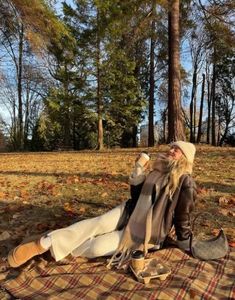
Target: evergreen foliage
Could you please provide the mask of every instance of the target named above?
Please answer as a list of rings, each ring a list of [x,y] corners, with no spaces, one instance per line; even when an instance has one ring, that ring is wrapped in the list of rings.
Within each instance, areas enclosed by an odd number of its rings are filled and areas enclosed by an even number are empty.
[[[211,0],[205,4],[200,1],[183,0],[179,1],[153,0],[82,0],[70,2],[62,1],[63,14],[59,17],[53,6],[54,1],[44,0],[8,0],[0,2],[0,49],[4,50],[0,61],[6,57],[10,61],[11,75],[7,69],[0,68],[1,101],[10,114],[10,120],[7,134],[12,150],[23,150],[94,149],[117,146],[124,147],[138,147],[138,133],[143,120],[149,125],[149,146],[154,145],[153,128],[158,118],[158,129],[161,142],[185,138],[185,134],[193,142],[206,141],[215,145],[223,145],[229,135],[233,134],[234,118],[234,46],[235,42],[231,11],[235,5],[229,0],[216,1]],[[188,48],[191,53],[191,70],[183,61]]]

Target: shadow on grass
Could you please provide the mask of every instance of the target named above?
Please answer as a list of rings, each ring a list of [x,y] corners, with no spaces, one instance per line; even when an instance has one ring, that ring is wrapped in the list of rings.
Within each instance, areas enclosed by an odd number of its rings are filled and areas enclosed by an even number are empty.
[[[35,236],[39,236],[49,231],[50,231],[66,227],[84,219],[96,217],[112,208],[104,203],[98,203],[87,200],[77,200],[78,204],[87,206],[88,208],[83,212],[78,211],[70,212],[65,211],[63,206],[56,205],[50,206],[43,205],[25,204],[12,201],[10,204],[5,202],[0,202],[0,257],[4,256],[14,247],[24,240]]]
[[[120,173],[115,175],[107,173],[100,173],[96,174],[88,172],[70,172],[68,173],[62,172],[35,172],[15,171],[0,171],[0,175],[6,175],[25,176],[33,176],[38,177],[45,176],[63,177],[65,178],[73,176],[78,176],[85,179],[106,179],[112,181],[114,181],[127,182],[128,178],[128,176]]]
[[[231,193],[229,194],[235,193],[235,186],[234,182],[229,185],[230,184],[223,184],[215,182],[200,182],[200,187],[202,187],[208,189],[212,189],[216,191],[218,191],[224,193]]]

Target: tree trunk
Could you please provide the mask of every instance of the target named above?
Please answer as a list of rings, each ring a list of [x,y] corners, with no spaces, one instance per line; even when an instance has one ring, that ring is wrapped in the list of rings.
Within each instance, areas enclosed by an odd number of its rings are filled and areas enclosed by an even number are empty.
[[[135,147],[133,148],[137,147],[137,137],[138,129],[136,125],[134,127],[133,125],[132,134],[132,147]]]
[[[213,72],[211,92],[211,105],[212,103],[211,110],[212,115],[211,118],[211,137],[212,145],[215,146],[216,146],[216,121],[215,117],[216,119],[215,113],[216,115],[215,106],[215,95],[216,79],[215,62],[214,60],[213,65]]]
[[[197,95],[196,97],[197,90],[197,86],[195,88],[194,103],[193,118],[193,125],[194,123],[193,130],[193,142],[195,142],[196,138],[196,122],[197,106]],[[197,81],[196,84],[197,85]]]
[[[196,98],[197,82],[197,63],[194,64],[193,80],[192,91],[191,95],[190,110],[190,140],[191,142],[195,142],[195,126],[196,126],[195,122],[195,118],[196,112],[195,113],[196,104],[195,106],[196,102],[195,96]]]
[[[19,150],[23,150],[24,145],[23,144],[24,135],[23,128],[23,109],[22,90],[22,70],[23,66],[22,62],[23,58],[23,42],[24,34],[23,25],[20,26],[19,37],[19,48],[18,67],[18,74],[17,83],[18,103],[18,144]]]
[[[148,136],[148,146],[150,147],[154,146],[154,92],[155,88],[154,69],[154,60],[155,40],[155,15],[156,5],[156,1],[152,1],[152,14],[153,18],[152,21],[151,36],[150,55],[150,80],[149,99],[149,117]]]
[[[207,118],[207,135],[206,140],[207,144],[210,144],[210,130],[211,126],[210,128],[211,118],[211,89],[210,85],[209,70],[207,73],[207,89],[208,93],[207,100],[207,113],[208,111]]]
[[[63,146],[64,146],[66,150],[71,148],[71,116],[70,112],[71,104],[71,96],[69,92],[69,84],[68,67],[66,63],[65,63],[64,67],[66,76],[66,82],[65,80],[63,84],[64,96],[64,111],[63,130],[63,135],[64,133],[63,140]]]
[[[163,130],[163,138],[162,142],[165,143],[166,141],[166,127],[167,113],[167,109],[164,109],[162,113]]]
[[[72,138],[73,142],[72,140],[73,149],[75,150],[77,149],[76,140],[76,121],[75,106],[77,104],[73,103],[73,115],[72,130]]]
[[[205,81],[205,74],[203,74],[202,88],[201,93],[201,97],[200,110],[199,119],[198,128],[197,143],[200,143],[202,132],[202,124],[203,108],[204,99]]]
[[[219,144],[219,146],[223,146],[223,144],[227,135],[229,131],[229,128],[227,122],[226,124],[226,128],[225,126],[224,132],[220,139]]]
[[[219,145],[220,141],[221,131],[221,117],[219,114],[218,119],[218,123],[217,134],[216,141],[216,145]]]
[[[97,74],[97,104],[98,124],[98,144],[97,146],[98,150],[102,150],[104,146],[103,141],[103,117],[102,119],[103,113],[103,107],[101,91],[101,83],[100,64],[100,42],[99,29],[97,32],[97,50],[96,48],[97,54],[96,58]],[[99,13],[97,10],[97,24],[99,28]]]
[[[29,125],[29,96],[30,98],[29,92],[30,94],[29,89],[28,83],[27,81],[26,90],[26,95],[25,108],[24,129],[24,148],[27,148],[28,137]]]
[[[16,109],[16,102],[14,97],[13,102],[13,112],[12,125],[13,131],[12,129],[13,133],[12,139],[13,145],[13,149],[16,150],[17,150],[17,124]]]
[[[63,123],[64,129],[64,137],[63,142],[64,140],[64,145],[65,149],[70,149],[71,147],[71,124],[70,103],[70,96],[67,91],[65,101],[65,118]],[[67,102],[69,103],[66,103]]]
[[[180,75],[180,52],[179,41],[180,37],[179,26],[179,0],[170,0],[169,5],[169,17],[168,26],[168,41],[169,45],[168,49],[169,53],[169,65],[168,74],[169,78],[168,89],[168,142],[179,140],[185,140],[185,135],[183,127],[182,113],[181,106],[181,88],[180,84],[181,80]]]

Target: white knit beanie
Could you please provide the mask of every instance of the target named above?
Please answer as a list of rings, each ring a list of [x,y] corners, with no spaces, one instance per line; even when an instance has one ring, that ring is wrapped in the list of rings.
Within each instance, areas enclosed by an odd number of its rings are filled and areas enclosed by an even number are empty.
[[[178,142],[174,142],[169,145],[172,146],[177,146],[183,153],[187,159],[190,163],[193,163],[196,150],[195,145],[189,142],[180,141],[176,141]]]

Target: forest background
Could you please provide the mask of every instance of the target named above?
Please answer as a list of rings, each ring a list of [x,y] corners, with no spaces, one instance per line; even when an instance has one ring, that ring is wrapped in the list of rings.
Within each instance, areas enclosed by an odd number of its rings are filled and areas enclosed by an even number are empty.
[[[158,142],[163,143],[178,139],[186,139],[196,143],[204,142],[215,146],[227,144],[234,145],[235,96],[234,15],[234,2],[230,0],[184,0],[160,1],[114,0],[49,1],[43,0],[1,0],[0,6],[0,99],[2,107],[1,118],[1,140],[5,139],[9,150],[17,151],[21,150],[98,149],[117,146],[124,147],[138,147],[140,126],[146,122],[148,129],[148,147],[155,145],[154,128],[157,128]]]

